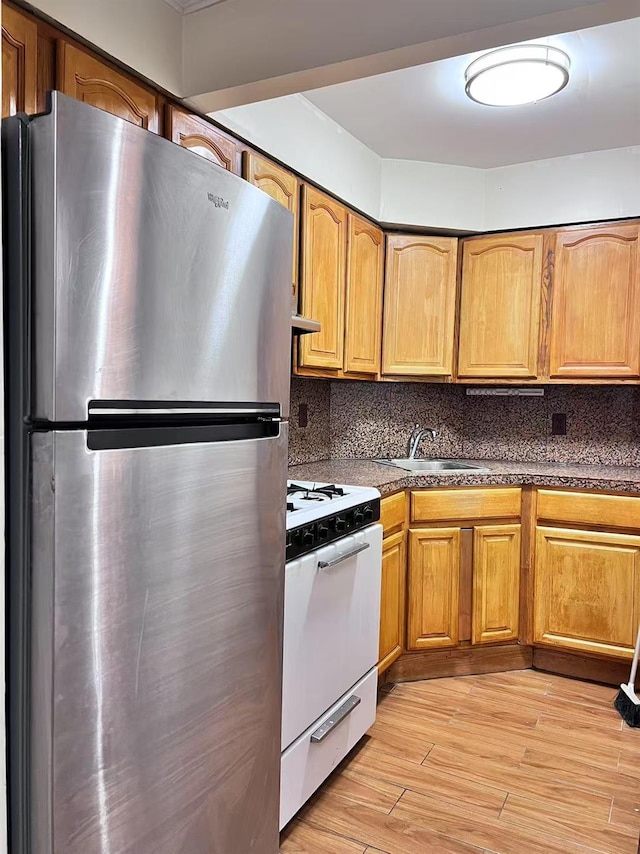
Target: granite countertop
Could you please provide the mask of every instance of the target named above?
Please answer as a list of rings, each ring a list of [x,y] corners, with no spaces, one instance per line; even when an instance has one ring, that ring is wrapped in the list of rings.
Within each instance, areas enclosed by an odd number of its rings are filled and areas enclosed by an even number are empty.
[[[640,493],[640,467],[600,465],[576,465],[560,463],[512,462],[505,460],[463,460],[490,470],[489,473],[477,474],[470,472],[450,474],[440,472],[415,474],[395,467],[380,464],[370,460],[344,458],[294,465],[289,468],[289,479],[376,487],[384,495],[408,488],[417,488],[453,486],[506,485],[527,485],[592,489],[596,490]]]

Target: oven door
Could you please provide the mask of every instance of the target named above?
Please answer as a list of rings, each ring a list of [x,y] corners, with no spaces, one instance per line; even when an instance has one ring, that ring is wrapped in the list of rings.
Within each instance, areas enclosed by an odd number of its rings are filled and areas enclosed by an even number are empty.
[[[378,523],[287,564],[285,576],[285,603],[282,750],[286,748],[376,664],[378,655],[381,579],[382,527]]]

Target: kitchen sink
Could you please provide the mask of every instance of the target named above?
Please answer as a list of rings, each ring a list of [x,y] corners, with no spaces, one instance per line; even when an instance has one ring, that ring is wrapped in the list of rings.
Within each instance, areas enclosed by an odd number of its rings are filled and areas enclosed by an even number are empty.
[[[376,459],[375,462],[403,469],[411,472],[456,473],[488,473],[490,470],[486,468],[457,460],[445,459],[415,459],[406,458],[402,459]]]

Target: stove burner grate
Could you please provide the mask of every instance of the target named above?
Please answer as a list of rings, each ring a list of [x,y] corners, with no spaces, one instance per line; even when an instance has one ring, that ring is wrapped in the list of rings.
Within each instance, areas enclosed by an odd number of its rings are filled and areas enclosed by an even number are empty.
[[[343,489],[334,485],[319,486],[311,488],[305,487],[293,483],[287,487],[287,496],[299,494],[301,499],[307,501],[316,501],[320,502],[328,499],[330,500],[336,497],[341,497],[345,494]]]

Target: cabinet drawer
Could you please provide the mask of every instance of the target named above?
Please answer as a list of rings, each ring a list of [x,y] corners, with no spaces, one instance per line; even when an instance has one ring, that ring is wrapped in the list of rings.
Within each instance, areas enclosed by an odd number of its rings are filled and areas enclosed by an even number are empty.
[[[406,516],[406,497],[404,492],[399,493],[383,498],[381,502],[381,516],[380,520],[383,527],[383,532],[385,537],[397,529],[400,529],[404,524]]]
[[[411,492],[411,522],[424,522],[519,517],[521,512],[521,490],[517,488],[475,488],[455,490],[437,489]]]
[[[629,496],[556,491],[552,490],[538,490],[537,514],[539,519],[564,523],[582,524],[591,526],[640,529],[640,498]]]

